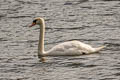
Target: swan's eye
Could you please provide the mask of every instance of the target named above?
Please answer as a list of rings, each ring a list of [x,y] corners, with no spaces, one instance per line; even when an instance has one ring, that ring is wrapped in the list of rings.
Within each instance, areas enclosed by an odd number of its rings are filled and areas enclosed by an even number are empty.
[[[33,26],[36,25],[37,20],[35,20],[37,19],[33,20],[32,24],[28,27],[31,27]]]
[[[36,23],[37,22],[36,18],[34,21],[33,19],[33,23]]]

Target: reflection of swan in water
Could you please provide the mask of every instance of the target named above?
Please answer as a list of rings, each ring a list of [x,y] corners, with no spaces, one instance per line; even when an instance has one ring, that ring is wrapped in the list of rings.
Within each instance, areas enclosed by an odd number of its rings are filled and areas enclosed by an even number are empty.
[[[32,25],[29,26],[31,27],[37,24],[38,25],[40,26],[40,34],[39,38],[38,51],[38,57],[42,60],[40,61],[45,61],[45,58],[43,57],[48,56],[78,56],[84,54],[89,54],[97,52],[104,48],[104,46],[98,48],[94,48],[87,44],[85,44],[79,41],[70,41],[59,44],[55,46],[51,49],[50,50],[45,52],[44,49],[44,39],[45,27],[45,23],[43,18],[37,18],[34,20],[33,21]]]

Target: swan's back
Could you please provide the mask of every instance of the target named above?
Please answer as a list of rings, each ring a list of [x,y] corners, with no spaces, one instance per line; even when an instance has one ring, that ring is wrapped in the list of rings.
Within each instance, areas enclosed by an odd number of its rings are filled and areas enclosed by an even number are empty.
[[[46,55],[49,56],[75,56],[83,54],[87,54],[91,53],[95,51],[95,49],[90,46],[90,45],[82,43],[83,42],[77,41],[69,41],[67,42],[66,42],[59,44],[55,46],[50,50],[48,51]]]

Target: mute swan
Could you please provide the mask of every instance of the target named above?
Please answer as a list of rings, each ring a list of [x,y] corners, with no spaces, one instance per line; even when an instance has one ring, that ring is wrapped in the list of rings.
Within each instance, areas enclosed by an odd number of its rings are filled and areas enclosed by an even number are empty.
[[[51,49],[50,50],[45,52],[44,49],[44,39],[45,27],[45,23],[43,18],[35,18],[32,23],[29,27],[31,27],[35,25],[39,25],[40,27],[39,43],[38,46],[38,58],[42,59],[41,60],[41,61],[45,61],[45,58],[43,57],[48,56],[78,56],[84,54],[89,54],[97,52],[104,48],[106,46],[97,47],[99,48],[94,48],[87,44],[85,44],[79,41],[72,41],[64,42],[55,46]]]

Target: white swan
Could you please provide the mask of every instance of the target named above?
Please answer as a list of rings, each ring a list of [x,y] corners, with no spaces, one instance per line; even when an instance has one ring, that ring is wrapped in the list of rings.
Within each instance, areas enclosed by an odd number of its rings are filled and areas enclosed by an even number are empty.
[[[84,54],[89,54],[97,52],[104,48],[106,46],[97,47],[99,48],[94,48],[87,44],[85,44],[79,41],[70,41],[59,44],[55,46],[51,49],[50,50],[45,52],[44,49],[44,39],[45,27],[45,23],[43,18],[35,18],[33,21],[32,25],[28,26],[31,27],[37,24],[38,25],[40,26],[40,34],[39,38],[38,51],[38,57],[42,60],[40,61],[45,61],[45,58],[43,57],[48,56],[78,56]]]

